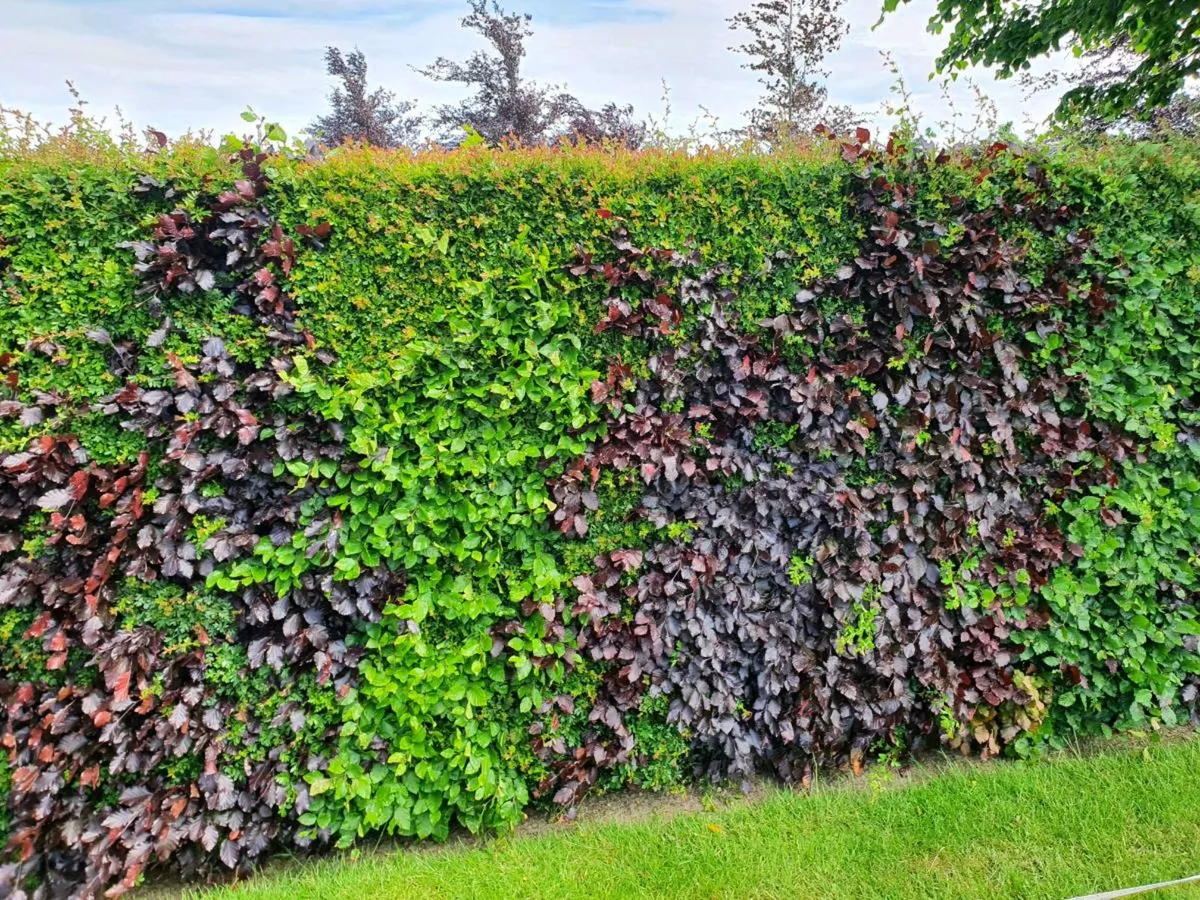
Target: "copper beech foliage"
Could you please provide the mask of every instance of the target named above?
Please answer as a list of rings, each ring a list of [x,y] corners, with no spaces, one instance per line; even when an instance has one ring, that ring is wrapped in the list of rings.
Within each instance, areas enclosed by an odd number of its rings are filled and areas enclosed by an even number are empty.
[[[1023,252],[997,229],[1021,221],[1048,235],[1070,224],[1072,211],[1042,194],[1044,175],[1032,168],[1034,191],[981,212],[953,200],[947,221],[922,222],[911,207],[913,173],[868,165],[857,192],[857,208],[871,225],[858,257],[829,279],[798,293],[792,313],[762,322],[756,335],[731,318],[732,294],[718,287],[719,268],[705,269],[697,255],[640,249],[618,228],[610,259],[583,258],[574,273],[607,281],[613,293],[597,330],[615,330],[652,348],[646,376],[614,364],[592,393],[610,415],[607,434],[557,482],[555,522],[566,536],[585,536],[601,471],[635,472],[644,494],[632,516],[688,528],[688,539],[605,553],[575,583],[580,648],[608,671],[582,744],[572,748],[545,723],[534,726],[534,739],[557,774],[541,786],[560,803],[573,803],[604,769],[629,763],[635,743],[626,719],[648,693],[670,698],[669,720],[692,736],[700,769],[711,776],[747,778],[767,767],[788,781],[808,781],[815,765],[853,763],[904,731],[910,746],[937,745],[940,721],[954,722],[949,740],[990,755],[1040,721],[1044,712],[1011,634],[1045,624],[1033,602],[977,610],[947,603],[941,566],[974,555],[980,560],[975,580],[998,590],[1040,586],[1071,551],[1045,512],[1048,503],[1107,479],[1130,448],[1123,434],[1064,412],[1076,383],[1064,374],[1065,352],[1036,365],[1021,334],[1063,329],[1051,313],[1068,300],[1089,235],[1070,233],[1070,249],[1036,285],[1021,269]],[[678,291],[645,266],[663,258],[686,273]],[[755,432],[770,423],[788,430],[786,444],[762,446]],[[803,368],[788,359],[788,342],[808,348]],[[870,163],[874,154],[851,142],[844,153]],[[679,341],[670,339],[683,319],[696,322]]]

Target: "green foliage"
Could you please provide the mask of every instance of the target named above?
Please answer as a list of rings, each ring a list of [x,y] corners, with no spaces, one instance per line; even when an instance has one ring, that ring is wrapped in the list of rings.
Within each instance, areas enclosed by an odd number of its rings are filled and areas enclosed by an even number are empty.
[[[517,820],[528,800],[527,788],[508,757],[519,733],[505,724],[501,698],[518,693],[528,708],[541,697],[527,670],[522,681],[508,685],[509,674],[519,680],[522,674],[490,660],[492,641],[485,628],[456,628],[444,638],[403,631],[408,620],[399,621],[394,616],[384,621],[390,633],[381,633],[367,645],[376,652],[363,667],[361,685],[343,707],[342,744],[326,772],[309,778],[314,808],[300,821],[339,833],[343,845],[369,831],[382,830],[405,835],[445,837],[455,820],[471,830],[506,827]],[[371,750],[376,741],[384,741],[389,751],[385,760],[377,760]]]
[[[938,59],[938,69],[955,72],[977,64],[996,67],[1001,78],[1025,70],[1034,59],[1067,46],[1079,53],[1125,42],[1139,54],[1139,64],[1124,78],[1097,86],[1083,84],[1068,91],[1059,105],[1060,114],[1089,112],[1112,118],[1128,111],[1166,105],[1189,78],[1200,71],[1200,56],[1195,52],[1200,39],[1200,26],[1195,3],[1175,4],[1157,0],[1129,0],[1101,5],[1083,0],[1058,0],[1033,7],[1017,3],[987,3],[982,0],[949,0],[940,4],[928,24],[934,34],[949,29],[949,41]],[[896,10],[904,0],[884,0],[885,13]]]
[[[600,286],[571,277],[566,269],[579,247],[596,248],[606,243],[613,223],[597,214],[603,209],[622,219],[647,246],[699,249],[707,259],[727,265],[726,284],[737,287],[739,316],[747,327],[787,311],[797,289],[833,271],[853,251],[859,226],[849,211],[849,171],[823,154],[735,157],[718,154],[696,159],[664,154],[616,155],[581,151],[493,154],[481,151],[410,159],[347,149],[319,165],[284,164],[276,176],[287,192],[280,216],[286,227],[329,221],[336,237],[324,252],[300,256],[290,284],[301,305],[301,319],[320,345],[338,354],[340,371],[370,370],[390,359],[406,342],[438,328],[448,310],[469,311],[477,284],[508,280],[529,267],[530,253],[544,253],[549,262],[544,285],[552,295],[573,299],[574,331],[604,360],[603,346],[621,346],[618,338],[590,333],[602,312]]]
[[[649,547],[661,536],[650,522],[637,515],[643,499],[643,486],[635,470],[631,470],[619,475],[609,470],[602,473],[595,489],[598,500],[598,509],[589,519],[588,532],[585,539],[566,543],[561,550],[564,562],[564,571],[571,575],[586,574],[594,570],[594,560],[598,555],[624,549],[641,549]],[[663,531],[669,531],[668,537],[672,540],[686,538],[687,523],[672,523]]]
[[[804,556],[796,555],[791,558],[789,569],[789,579],[793,585],[798,587],[808,584],[812,581],[812,574],[815,563],[811,556]]]
[[[1005,609],[1024,609],[1033,593],[1031,587],[1032,579],[1027,569],[1019,569],[1010,573],[1004,566],[995,566],[995,573],[1005,580],[993,585],[976,579],[973,575],[979,568],[981,559],[976,555],[970,555],[956,564],[953,560],[944,560],[939,567],[941,584],[945,587],[944,604],[947,610],[956,610],[964,607],[974,610],[988,610],[998,603]],[[1004,537],[1010,547],[1015,534],[1009,533]]]
[[[49,654],[43,650],[42,641],[27,637],[26,633],[36,618],[36,613],[30,609],[9,608],[0,613],[0,676],[8,678],[40,676],[53,681],[54,675],[46,670],[46,664]]]
[[[881,592],[878,584],[869,584],[864,587],[861,597],[854,601],[835,644],[835,650],[838,655],[864,655],[874,650],[877,625],[877,619],[880,613],[880,600]]]
[[[795,437],[799,429],[797,425],[788,425],[775,421],[769,421],[761,425],[755,432],[753,444],[756,450],[761,450],[768,447],[786,447]]]
[[[123,342],[141,343],[159,324],[144,298],[137,298],[132,254],[121,245],[143,238],[155,213],[195,203],[196,189],[214,179],[233,180],[229,164],[210,147],[179,145],[172,154],[149,158],[112,149],[47,147],[28,155],[0,156],[0,357],[10,354],[18,381],[16,398],[28,401],[33,391],[58,392],[77,401],[93,402],[122,386],[109,364]],[[174,331],[161,350],[193,354],[201,339],[216,331],[228,334],[235,348],[239,339],[252,340],[244,318],[228,316],[229,301],[217,293],[200,295],[172,310]],[[142,438],[122,431],[112,420],[88,411],[77,414],[77,405],[31,430],[33,434],[76,431],[92,458],[102,463],[131,460],[144,445]],[[134,189],[140,175],[171,179],[181,187],[182,196],[155,198],[149,207]],[[0,452],[17,452],[32,434],[12,419],[0,419]],[[169,385],[166,369],[143,365],[141,374],[148,384]],[[96,339],[101,328],[113,343]]]
[[[234,628],[234,612],[227,599],[204,591],[188,591],[176,585],[163,582],[148,583],[128,578],[117,592],[111,611],[118,617],[122,631],[148,626],[163,634],[164,652],[170,656],[205,646],[211,641],[224,641],[232,636]]]
[[[1023,633],[1028,655],[1057,675],[1054,714],[1070,732],[1091,731],[1101,727],[1138,727],[1152,717],[1170,726],[1187,717],[1178,711],[1181,687],[1188,676],[1200,675],[1200,655],[1195,650],[1200,628],[1196,599],[1200,586],[1200,447],[1193,445],[1169,458],[1156,458],[1152,463],[1127,463],[1118,485],[1064,504],[1067,538],[1081,550],[1075,564],[1060,567],[1041,592],[1052,614],[1047,628]]]
[[[508,638],[506,655],[494,659],[491,628],[525,602],[553,606],[565,579],[554,554],[555,536],[544,524],[552,503],[545,478],[584,450],[596,415],[587,387],[600,374],[585,366],[570,300],[548,287],[551,265],[547,251],[517,243],[510,249],[525,258],[505,279],[458,282],[465,304],[429,311],[431,331],[392,350],[389,368],[355,374],[344,387],[321,380],[301,363],[294,384],[322,416],[345,424],[348,447],[364,460],[356,471],[333,471],[320,463],[301,475],[330,485],[326,503],[343,516],[343,538],[335,569],[346,579],[357,577],[361,566],[389,565],[406,571],[408,590],[367,633],[362,681],[345,705],[342,748],[325,775],[313,776],[314,811],[307,817],[319,828],[333,827],[346,840],[381,827],[402,834],[445,836],[454,819],[472,830],[514,823],[528,799],[525,784],[509,760],[518,719],[527,723],[547,684],[563,676],[561,662],[535,670],[534,661],[560,659],[568,647],[544,640],[544,621],[534,617],[521,635]],[[238,564],[229,577],[285,586],[319,561],[298,547],[263,546],[258,563]],[[381,760],[372,749],[381,740],[389,749]]]
[[[1097,219],[1097,241],[1089,256],[1089,267],[1112,307],[1106,310],[1103,330],[1090,328],[1085,317],[1075,319],[1067,339],[1073,348],[1072,372],[1087,378],[1090,411],[1134,433],[1162,453],[1172,447],[1181,428],[1200,428],[1200,412],[1191,401],[1200,389],[1200,309],[1194,300],[1200,280],[1200,248],[1192,238],[1200,223],[1200,161],[1185,152],[1164,153],[1134,146],[1123,154],[1105,153],[1101,170],[1087,172],[1090,182],[1081,193],[1089,207],[1086,214]]]
[[[1194,296],[1200,277],[1200,252],[1193,237],[1200,222],[1200,170],[1194,150],[1182,143],[1157,149],[1135,145],[1097,150],[1097,165],[1060,162],[1058,177],[1083,202],[1083,215],[1095,224],[1096,240],[1087,260],[1094,287],[1069,313],[1066,343],[1071,351],[1071,371],[1087,385],[1087,413],[1131,433],[1144,459],[1126,461],[1112,485],[1062,505],[1059,519],[1075,554],[1040,591],[1051,615],[1046,629],[1021,633],[1028,657],[1053,674],[1055,700],[1051,716],[1061,734],[1186,721],[1188,714],[1180,709],[1182,688],[1200,669],[1197,602],[1200,597],[1200,444],[1196,441],[1200,418],[1194,399],[1200,391],[1200,311]],[[1097,302],[1103,306],[1104,328],[1093,327]]]
[[[309,772],[309,762],[314,753],[329,754],[335,749],[329,736],[341,720],[341,702],[332,686],[319,684],[310,671],[293,677],[285,670],[282,678],[274,679],[268,669],[251,667],[245,646],[230,642],[218,642],[204,650],[205,686],[211,704],[233,701],[234,713],[225,719],[224,744],[233,751],[226,756],[226,769],[232,778],[267,759],[278,759],[282,764],[283,774],[280,780],[288,790],[288,804],[279,812],[286,812]]]
[[[643,698],[638,710],[630,715],[629,728],[635,740],[637,751],[635,757],[629,762],[614,768],[611,773],[607,773],[602,789],[611,790],[632,786],[645,790],[663,790],[683,784],[689,779],[692,767],[690,736],[668,720],[669,701],[665,695],[647,695]]]

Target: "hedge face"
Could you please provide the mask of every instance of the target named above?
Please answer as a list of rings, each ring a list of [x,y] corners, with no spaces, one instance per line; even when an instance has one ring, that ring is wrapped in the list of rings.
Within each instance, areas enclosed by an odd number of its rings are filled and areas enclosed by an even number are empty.
[[[4,891],[64,897],[130,888],[152,864],[203,874],[246,868],[272,847],[350,842],[373,831],[425,837],[509,826],[535,800],[572,806],[588,788],[770,773],[803,783],[817,766],[857,766],[874,751],[949,744],[971,753],[1026,752],[1074,733],[1186,720],[1197,708],[1200,493],[1198,165],[1190,148],[1143,145],[1028,156],[1003,147],[933,159],[852,144],[829,153],[761,158],[466,153],[417,159],[346,150],[319,164],[187,148],[137,161],[103,154],[0,160],[5,399],[0,400],[0,665],[10,844]]]

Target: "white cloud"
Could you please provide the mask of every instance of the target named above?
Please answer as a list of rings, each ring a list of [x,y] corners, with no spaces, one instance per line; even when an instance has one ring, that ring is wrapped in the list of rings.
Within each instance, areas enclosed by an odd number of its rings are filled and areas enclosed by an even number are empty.
[[[0,103],[30,111],[39,117],[62,120],[68,101],[63,81],[71,77],[98,113],[119,105],[134,122],[177,133],[189,128],[221,132],[239,129],[238,113],[248,104],[297,131],[323,108],[328,85],[321,68],[324,45],[358,46],[367,54],[373,81],[429,105],[458,96],[455,87],[430,83],[410,69],[441,55],[460,56],[480,43],[457,26],[466,4],[458,0],[254,0],[193,0],[173,3],[154,0],[0,0]],[[596,5],[537,16],[526,65],[529,76],[566,85],[588,103],[628,102],[661,118],[662,79],[671,86],[672,128],[680,131],[706,107],[726,126],[735,125],[756,96],[754,78],[727,49],[733,38],[724,20],[746,4],[745,0],[627,0],[621,15]],[[931,123],[947,117],[943,98],[926,79],[942,40],[923,29],[935,0],[912,0],[873,31],[881,0],[846,0],[851,33],[828,62],[830,99],[851,104],[875,120],[893,79],[883,67],[879,52],[888,50],[904,71],[917,108]],[[974,76],[996,103],[1001,117],[1020,126],[1044,118],[1057,98],[1045,94],[1027,102],[1016,82],[998,82],[982,71]],[[950,92],[964,114],[974,102],[961,82]]]

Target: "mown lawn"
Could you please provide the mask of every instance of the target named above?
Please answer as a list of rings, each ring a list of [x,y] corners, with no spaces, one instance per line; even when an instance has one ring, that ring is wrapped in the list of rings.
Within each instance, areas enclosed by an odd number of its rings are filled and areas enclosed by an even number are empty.
[[[590,824],[437,851],[381,853],[309,863],[288,863],[244,884],[191,895],[209,900],[368,900],[372,898],[583,898],[601,900],[632,898],[988,898],[1063,898],[1200,874],[1200,738],[1191,736],[1091,755],[1071,754],[1032,764],[959,765],[882,785],[878,776],[856,779],[863,790],[835,784],[803,794],[771,789],[761,801],[729,803],[711,812]],[[1200,897],[1194,886],[1152,896]]]

